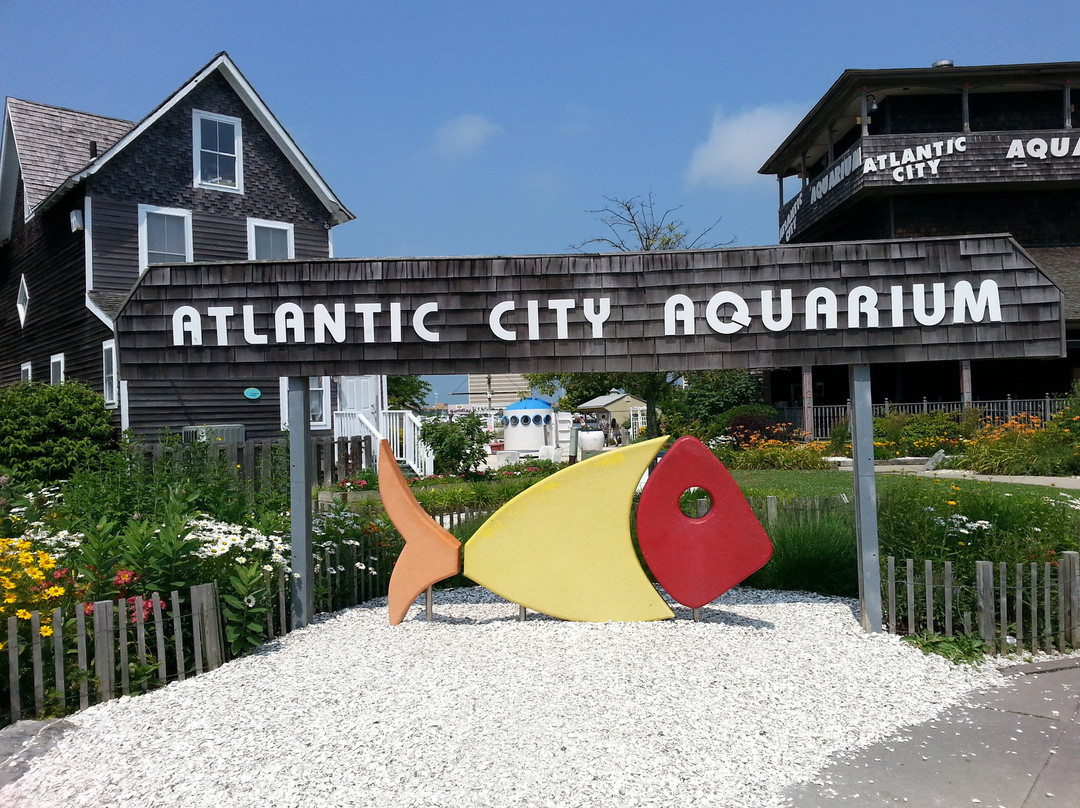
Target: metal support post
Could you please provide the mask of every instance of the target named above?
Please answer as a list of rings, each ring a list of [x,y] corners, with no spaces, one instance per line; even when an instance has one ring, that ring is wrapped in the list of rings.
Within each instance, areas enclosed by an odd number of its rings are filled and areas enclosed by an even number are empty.
[[[803,422],[803,430],[811,440],[818,438],[815,432],[814,415],[813,375],[812,366],[804,365],[801,369],[801,379]]]
[[[864,631],[878,633],[882,631],[882,615],[876,494],[874,470],[873,423],[870,371],[869,364],[849,365],[849,376],[851,395],[851,425],[858,561],[861,621]]]
[[[309,377],[288,377],[288,418],[289,426],[292,577],[291,581],[292,603],[291,607],[292,629],[302,628],[310,623],[314,612],[313,592],[314,588],[312,549],[312,468],[309,436],[310,404]]]

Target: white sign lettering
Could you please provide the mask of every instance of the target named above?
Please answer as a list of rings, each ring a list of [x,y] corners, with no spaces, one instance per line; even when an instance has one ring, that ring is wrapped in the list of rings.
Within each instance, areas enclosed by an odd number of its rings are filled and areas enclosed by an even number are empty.
[[[937,176],[942,157],[966,151],[967,145],[967,136],[960,136],[953,138],[929,142],[913,147],[904,149],[899,154],[895,151],[875,156],[867,156],[863,161],[863,175],[889,170],[894,181],[900,183],[910,180]]]
[[[1053,137],[1049,141],[1038,136],[1027,140],[1017,139],[1012,140],[1006,155],[1006,159],[1025,159],[1029,157],[1037,159],[1058,158],[1070,156],[1075,157],[1080,157],[1080,137],[1076,138],[1075,144],[1070,151],[1072,137]]]
[[[799,302],[791,289],[760,288],[748,297],[746,291],[720,290],[700,302],[681,292],[667,297],[662,310],[664,336],[693,336],[700,333],[731,335],[750,329],[755,319],[749,301],[760,301],[758,317],[766,330],[779,333],[798,326],[807,331],[845,329],[852,330],[917,325],[931,327],[944,323],[951,311],[951,324],[1002,322],[998,283],[988,278],[976,287],[967,279],[954,283],[950,295],[945,283],[892,285],[884,292],[862,284],[842,292],[826,287],[811,288]],[[257,318],[253,305],[244,305],[238,315],[232,306],[209,305],[204,312],[191,305],[178,306],[171,316],[173,346],[299,344],[370,344],[402,342],[406,326],[424,342],[440,342],[441,334],[438,328],[439,301],[422,302],[409,316],[400,301],[384,303],[366,300],[349,306],[342,302],[313,303],[309,312],[299,303],[285,300]],[[493,337],[508,341],[571,340],[571,324],[584,325],[588,339],[602,339],[612,311],[610,298],[599,298],[501,301],[488,310],[485,323]],[[554,313],[541,318],[541,311]],[[908,312],[915,322],[906,321]]]

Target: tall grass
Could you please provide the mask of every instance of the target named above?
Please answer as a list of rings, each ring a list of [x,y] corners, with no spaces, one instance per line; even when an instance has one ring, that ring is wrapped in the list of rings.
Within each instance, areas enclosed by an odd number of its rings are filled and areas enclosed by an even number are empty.
[[[1036,489],[972,481],[957,481],[900,476],[889,478],[878,492],[878,522],[882,556],[952,562],[958,575],[973,575],[975,560],[1014,563],[1054,561],[1056,555],[1065,550],[1077,550],[1080,533],[1080,499],[1052,488]]]
[[[774,549],[772,558],[762,569],[746,580],[745,585],[756,588],[812,592],[824,595],[854,597],[858,595],[857,561],[853,510],[823,512],[819,518],[802,519],[794,512],[787,512],[768,530]]]

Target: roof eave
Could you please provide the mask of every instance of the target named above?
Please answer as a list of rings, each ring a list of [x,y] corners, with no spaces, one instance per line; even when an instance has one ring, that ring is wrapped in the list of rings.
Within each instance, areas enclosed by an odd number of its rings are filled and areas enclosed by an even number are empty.
[[[877,87],[888,84],[925,82],[928,78],[946,84],[945,77],[954,77],[959,84],[965,78],[985,77],[999,79],[1036,74],[1054,73],[1063,75],[1080,73],[1080,62],[1060,62],[1056,63],[1041,63],[914,68],[862,69],[846,69],[818,102],[796,126],[757,172],[764,175],[781,175],[790,163],[789,156],[800,142],[827,123],[835,108],[846,105],[855,91],[864,86],[871,92]]]
[[[16,192],[20,171],[14,134],[5,105],[2,134],[0,132],[0,244],[7,242],[11,238],[15,209]]]

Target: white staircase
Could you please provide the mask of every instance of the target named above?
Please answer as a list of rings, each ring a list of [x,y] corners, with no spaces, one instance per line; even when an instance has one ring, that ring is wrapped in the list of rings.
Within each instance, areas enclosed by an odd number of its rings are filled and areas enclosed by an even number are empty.
[[[417,475],[423,477],[433,474],[433,454],[419,439],[421,421],[410,410],[384,410],[379,413],[379,425],[374,424],[366,414],[356,411],[334,411],[334,438],[346,438],[370,436],[377,460],[379,442],[384,439],[390,443],[396,459],[407,466]]]

